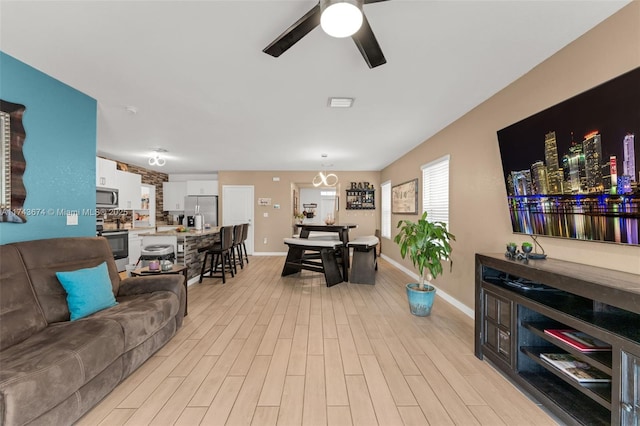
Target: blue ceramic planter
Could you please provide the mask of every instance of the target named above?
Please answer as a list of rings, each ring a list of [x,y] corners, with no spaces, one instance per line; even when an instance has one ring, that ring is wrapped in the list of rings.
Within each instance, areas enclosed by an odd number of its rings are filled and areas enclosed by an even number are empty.
[[[435,288],[427,285],[426,287],[430,291],[423,291],[415,290],[420,286],[416,283],[410,283],[406,285],[407,295],[410,307],[410,311],[413,315],[420,316],[429,316],[433,305],[436,292]]]

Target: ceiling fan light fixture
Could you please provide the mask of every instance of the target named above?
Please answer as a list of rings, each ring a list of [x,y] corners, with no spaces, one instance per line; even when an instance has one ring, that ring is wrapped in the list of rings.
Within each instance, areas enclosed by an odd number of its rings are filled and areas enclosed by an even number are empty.
[[[348,37],[356,33],[360,28],[363,21],[362,6],[363,0],[320,0],[321,12],[321,17],[320,21],[322,29],[329,35],[333,37],[340,38]]]

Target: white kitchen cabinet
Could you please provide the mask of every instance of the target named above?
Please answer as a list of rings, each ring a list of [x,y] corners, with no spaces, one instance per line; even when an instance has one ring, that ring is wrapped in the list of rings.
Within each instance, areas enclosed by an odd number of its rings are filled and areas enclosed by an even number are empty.
[[[183,181],[170,182],[163,182],[163,211],[184,211],[184,199],[187,194],[187,182]]]
[[[187,195],[192,196],[196,196],[200,195],[205,196],[218,195],[218,182],[211,180],[200,180],[196,181],[187,181]]]
[[[155,232],[155,229],[150,229],[146,230],[140,230],[138,231],[130,230],[128,239],[129,249],[129,264],[136,264],[141,255],[142,245],[142,236],[148,234]]]
[[[141,251],[142,237],[136,234],[129,233],[128,242],[129,248],[128,246],[129,258],[129,264],[136,264],[141,255]]]
[[[96,186],[114,189],[117,188],[117,180],[116,175],[117,167],[115,161],[102,158],[96,156]]]
[[[141,208],[141,176],[137,174],[116,170],[116,180],[117,184],[116,187],[119,191],[119,203],[118,205],[119,209],[132,210],[137,210]]]

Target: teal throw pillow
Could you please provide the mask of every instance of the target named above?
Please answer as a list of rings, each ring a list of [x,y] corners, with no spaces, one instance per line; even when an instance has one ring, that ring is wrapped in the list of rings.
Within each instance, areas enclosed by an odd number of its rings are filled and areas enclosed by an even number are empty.
[[[106,262],[95,267],[65,272],[56,272],[56,276],[67,293],[67,302],[72,321],[79,319],[117,304],[113,294],[112,286]]]

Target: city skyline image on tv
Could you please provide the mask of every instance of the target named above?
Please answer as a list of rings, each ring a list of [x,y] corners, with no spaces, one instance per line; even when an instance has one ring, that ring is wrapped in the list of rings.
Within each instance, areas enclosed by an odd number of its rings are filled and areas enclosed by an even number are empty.
[[[640,67],[505,128],[497,132],[513,232],[635,245],[640,245]]]

